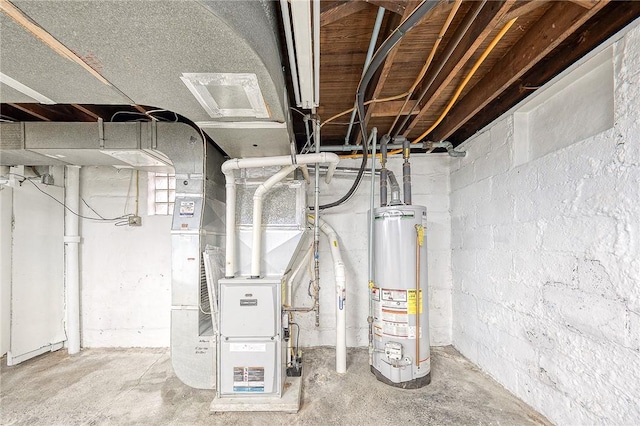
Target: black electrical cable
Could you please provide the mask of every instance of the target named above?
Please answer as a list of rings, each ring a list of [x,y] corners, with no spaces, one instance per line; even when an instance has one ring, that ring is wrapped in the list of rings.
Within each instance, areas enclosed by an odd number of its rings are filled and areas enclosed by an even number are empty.
[[[30,179],[22,175],[14,173],[8,173],[23,179],[20,183],[24,182],[25,180],[29,182],[39,191],[53,200],[64,208],[72,214],[80,218],[88,220],[103,221],[109,222],[120,221],[127,218],[133,214],[129,214],[125,215],[115,218],[104,218],[98,214],[98,213],[85,203],[88,207],[101,217],[99,218],[94,218],[81,215],[75,212],[64,203],[60,201],[52,195],[48,193],[43,190],[35,183]],[[84,199],[81,200],[84,202]]]
[[[363,177],[367,162],[368,142],[368,137],[365,121],[364,102],[365,92],[369,83],[377,70],[384,62],[389,53],[404,36],[409,31],[435,6],[439,3],[439,0],[424,0],[411,14],[408,18],[399,25],[394,31],[383,43],[374,55],[359,83],[356,95],[357,110],[360,122],[360,127],[362,135],[363,151],[362,161],[356,178],[352,186],[346,194],[338,200],[318,207],[322,210],[338,206],[350,199],[359,186]]]

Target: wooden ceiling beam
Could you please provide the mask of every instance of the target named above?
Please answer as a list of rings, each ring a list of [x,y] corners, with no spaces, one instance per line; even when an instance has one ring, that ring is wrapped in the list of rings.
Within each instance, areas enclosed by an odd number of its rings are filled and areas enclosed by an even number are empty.
[[[548,55],[524,75],[497,98],[451,136],[447,138],[456,145],[463,142],[473,135],[477,130],[485,127],[532,93],[527,87],[541,87],[556,76],[559,72],[563,71],[621,30],[640,16],[640,2],[635,1],[627,2],[611,2],[594,17],[568,38],[555,50]]]
[[[444,140],[456,131],[548,54],[607,4],[610,0],[601,0],[597,5],[588,10],[569,2],[554,2],[547,12],[538,21],[469,92],[450,112],[447,116],[431,135],[431,140]]]
[[[504,15],[514,6],[515,0],[508,1],[490,1],[485,4],[473,21],[470,28],[465,33],[453,52],[447,62],[433,82],[423,99],[426,99],[421,106],[421,113],[417,114],[403,133],[405,137],[414,129],[430,109],[433,104],[448,86],[495,28],[502,20]],[[468,20],[473,18],[476,9],[471,9],[463,23],[459,26],[457,31],[461,31],[468,25]],[[458,39],[460,35],[459,33],[452,37],[451,43]],[[435,64],[440,63],[442,59],[436,58]],[[433,73],[429,73],[426,78],[433,78]],[[443,51],[449,51],[448,45]]]
[[[594,7],[598,2],[598,0],[568,0],[574,3],[587,9],[590,9]]]
[[[53,121],[48,115],[49,111],[44,109],[43,107],[38,104],[30,104],[28,108],[19,104],[15,103],[8,103],[10,106],[30,115],[31,116],[43,121]]]
[[[338,21],[370,7],[368,3],[364,1],[347,1],[343,2],[338,2],[321,11],[320,16],[320,23],[321,27]]]
[[[391,101],[378,104],[372,113],[371,117],[394,117],[399,114],[400,110],[405,103],[405,102],[401,100],[399,101]],[[408,114],[411,111],[411,115],[419,114],[419,107],[418,109],[416,106],[417,100],[409,100],[401,114],[404,115]],[[410,109],[416,107],[413,111]]]
[[[505,23],[516,17],[521,17],[526,15],[537,9],[542,6],[547,5],[551,0],[531,0],[529,1],[520,1],[515,4],[512,8],[502,19],[502,23]]]
[[[374,5],[378,7],[382,7],[388,11],[403,16],[406,10],[408,1],[406,0],[402,1],[386,0],[363,0],[366,2]]]
[[[87,116],[97,121],[101,117],[92,111],[85,107],[81,105],[77,104],[71,104],[74,108],[85,114]]]

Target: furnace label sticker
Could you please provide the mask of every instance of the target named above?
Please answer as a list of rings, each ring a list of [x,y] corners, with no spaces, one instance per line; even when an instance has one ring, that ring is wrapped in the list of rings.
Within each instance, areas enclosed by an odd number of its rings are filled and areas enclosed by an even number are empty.
[[[195,212],[195,201],[181,201],[180,203],[179,214],[180,217],[193,217]]]
[[[233,367],[233,392],[264,392],[264,367]]]
[[[256,343],[252,344],[246,343],[231,343],[229,348],[230,352],[266,352],[267,350],[266,344],[262,344]]]

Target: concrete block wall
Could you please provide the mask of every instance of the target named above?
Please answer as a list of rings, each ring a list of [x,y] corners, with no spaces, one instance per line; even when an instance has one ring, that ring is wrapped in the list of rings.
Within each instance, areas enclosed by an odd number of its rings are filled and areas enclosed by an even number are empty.
[[[451,294],[450,245],[451,229],[449,209],[449,160],[447,155],[417,155],[411,158],[413,177],[413,204],[427,206],[427,227],[430,333],[431,346],[451,345]],[[323,217],[336,231],[342,244],[342,252],[347,274],[347,345],[351,347],[368,345],[368,325],[366,320],[368,315],[368,211],[370,207],[370,178],[366,176],[350,201],[341,206],[325,210]],[[300,314],[295,317],[302,327],[301,346],[335,345],[335,301],[333,264],[326,238],[321,235],[320,253],[321,265],[321,325],[316,329],[313,314]],[[336,175],[328,186],[322,178],[320,204],[337,200],[345,194],[354,180],[355,175]],[[389,160],[388,166],[402,182],[402,158],[394,157]],[[296,304],[308,304],[310,300],[306,295],[307,275],[301,279],[303,289],[297,292]],[[360,164],[360,159],[340,161],[340,166],[357,168]],[[376,183],[375,207],[379,207],[379,187]],[[309,191],[310,202],[313,202],[313,187]]]
[[[463,144],[469,156],[451,162],[451,194],[453,301],[453,344],[459,351],[556,424],[640,424],[640,109],[640,30],[637,25],[612,45],[609,61],[613,80],[613,126],[537,158],[526,158],[533,150],[521,143],[537,144],[535,128],[523,142],[514,127],[514,113],[507,114]],[[580,119],[572,114],[570,91],[557,94],[565,97],[562,126],[576,126]],[[592,98],[594,108],[602,105],[599,98]],[[550,108],[544,101],[537,108]]]
[[[171,216],[147,216],[147,173],[140,171],[140,190],[139,213],[143,222],[142,227],[115,226],[114,222],[106,222],[83,219],[80,223],[82,240],[80,247],[81,283],[81,330],[83,347],[168,347],[170,334],[171,290]],[[81,197],[104,218],[112,218],[134,212],[135,190],[135,172],[107,167],[88,167],[81,168]],[[97,217],[88,207],[81,202],[81,215],[91,217]]]

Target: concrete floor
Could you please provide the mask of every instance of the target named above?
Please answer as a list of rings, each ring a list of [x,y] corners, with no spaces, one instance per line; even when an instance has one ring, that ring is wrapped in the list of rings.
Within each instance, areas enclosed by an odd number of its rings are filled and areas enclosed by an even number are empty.
[[[47,354],[13,367],[2,366],[0,388],[0,423],[5,424],[87,425],[110,424],[162,424],[279,425],[332,425],[467,424],[494,425],[550,424],[545,419],[475,367],[451,347],[432,348],[432,384],[419,390],[401,390],[379,383],[370,372],[366,349],[349,349],[348,373],[340,376],[333,371],[334,353],[331,348],[314,348],[305,350],[302,406],[298,414],[266,413],[209,413],[209,406],[215,395],[214,391],[195,390],[182,384],[172,372],[168,349],[86,349],[78,356],[70,357],[63,351]]]

